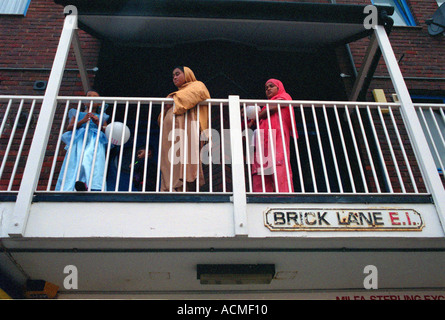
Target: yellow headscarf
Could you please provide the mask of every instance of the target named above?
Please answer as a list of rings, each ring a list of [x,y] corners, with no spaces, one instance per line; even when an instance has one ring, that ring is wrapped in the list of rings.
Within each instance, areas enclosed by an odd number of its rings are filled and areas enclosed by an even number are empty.
[[[183,114],[189,110],[197,115],[197,108],[194,108],[197,104],[205,100],[211,98],[208,90],[203,82],[197,80],[193,72],[190,68],[184,66],[185,82],[182,86],[178,88],[178,91],[172,92],[169,96],[173,98],[175,103],[175,107],[173,113],[177,115]],[[199,105],[199,120],[202,132],[208,128],[208,105]]]

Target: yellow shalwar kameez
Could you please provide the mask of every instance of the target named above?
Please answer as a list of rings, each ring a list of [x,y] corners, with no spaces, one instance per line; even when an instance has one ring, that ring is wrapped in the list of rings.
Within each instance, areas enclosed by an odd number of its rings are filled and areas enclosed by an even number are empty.
[[[161,191],[183,191],[184,180],[188,183],[194,183],[199,178],[199,187],[205,184],[200,155],[200,133],[204,131],[208,128],[208,105],[203,105],[199,106],[199,122],[197,104],[211,97],[204,83],[197,81],[193,72],[188,67],[184,67],[185,83],[174,92],[169,95],[174,101],[174,106],[168,109],[161,120],[162,111],[157,121],[162,128],[161,147],[161,161],[160,165],[161,175]],[[172,146],[173,134],[175,138]],[[184,177],[184,165],[185,167],[185,180]],[[185,140],[185,132],[187,136]]]

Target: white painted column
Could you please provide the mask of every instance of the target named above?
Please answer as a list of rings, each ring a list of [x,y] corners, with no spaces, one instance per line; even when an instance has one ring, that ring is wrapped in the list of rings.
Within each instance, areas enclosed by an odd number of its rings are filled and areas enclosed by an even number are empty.
[[[401,105],[401,114],[405,123],[424,178],[429,192],[431,192],[438,215],[441,222],[443,230],[445,231],[445,190],[440,179],[437,169],[415,109],[405,82],[396,58],[393,51],[387,34],[383,26],[376,26],[374,32],[376,36],[385,61],[396,92]]]
[[[373,60],[378,48],[378,44],[375,34],[373,34],[370,40],[362,65],[358,74],[352,90],[349,101],[356,101],[358,97],[363,86],[363,84],[367,76]]]
[[[246,191],[244,169],[244,163],[241,126],[241,117],[239,96],[229,96],[229,106],[230,128],[231,151],[232,159],[232,175],[233,195],[234,217],[235,236],[247,236],[248,234],[246,203]]]
[[[7,232],[11,236],[24,236],[32,200],[39,178],[41,168],[47,145],[49,135],[57,104],[57,98],[62,80],[67,59],[70,49],[72,39],[77,26],[77,14],[69,14],[65,19],[63,28],[55,57],[38,119],[35,130],[27,161],[13,214],[9,223]]]
[[[85,65],[81,47],[79,38],[77,30],[74,31],[72,42],[73,48],[75,55],[78,67],[80,74],[81,80],[83,87],[85,93],[87,93],[91,88],[89,81],[88,76]]]

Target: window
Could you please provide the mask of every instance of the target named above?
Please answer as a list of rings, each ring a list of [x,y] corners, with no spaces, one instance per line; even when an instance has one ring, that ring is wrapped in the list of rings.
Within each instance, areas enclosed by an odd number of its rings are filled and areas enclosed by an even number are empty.
[[[22,15],[25,16],[29,6],[31,0],[0,0],[0,14],[18,15]]]
[[[371,0],[374,5],[387,6],[391,6],[395,8],[394,13],[392,16],[395,26],[415,26],[416,24],[408,6],[406,0]],[[445,0],[436,0],[439,1],[445,1]]]

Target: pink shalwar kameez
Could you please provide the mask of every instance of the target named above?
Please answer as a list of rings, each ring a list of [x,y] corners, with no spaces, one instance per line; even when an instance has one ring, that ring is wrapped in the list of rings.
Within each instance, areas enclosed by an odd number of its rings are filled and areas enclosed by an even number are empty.
[[[259,121],[258,131],[255,132],[255,154],[252,166],[252,192],[293,192],[292,172],[290,161],[290,136],[293,135],[292,122],[295,124],[295,118],[293,108],[286,105],[280,105],[282,127],[280,123],[280,115],[278,111],[270,114],[270,120],[271,130],[269,130],[269,120],[266,118]],[[291,96],[287,94],[281,81],[274,79],[269,79],[266,83],[273,82],[278,88],[278,93],[269,100],[292,100]],[[263,181],[262,176],[264,172],[264,191],[263,188]],[[299,138],[296,129],[295,129],[296,138]],[[265,106],[261,109],[263,110],[268,107]],[[285,167],[287,162],[288,170]],[[283,136],[284,138],[284,147],[283,144]],[[272,158],[275,157],[275,162]]]

